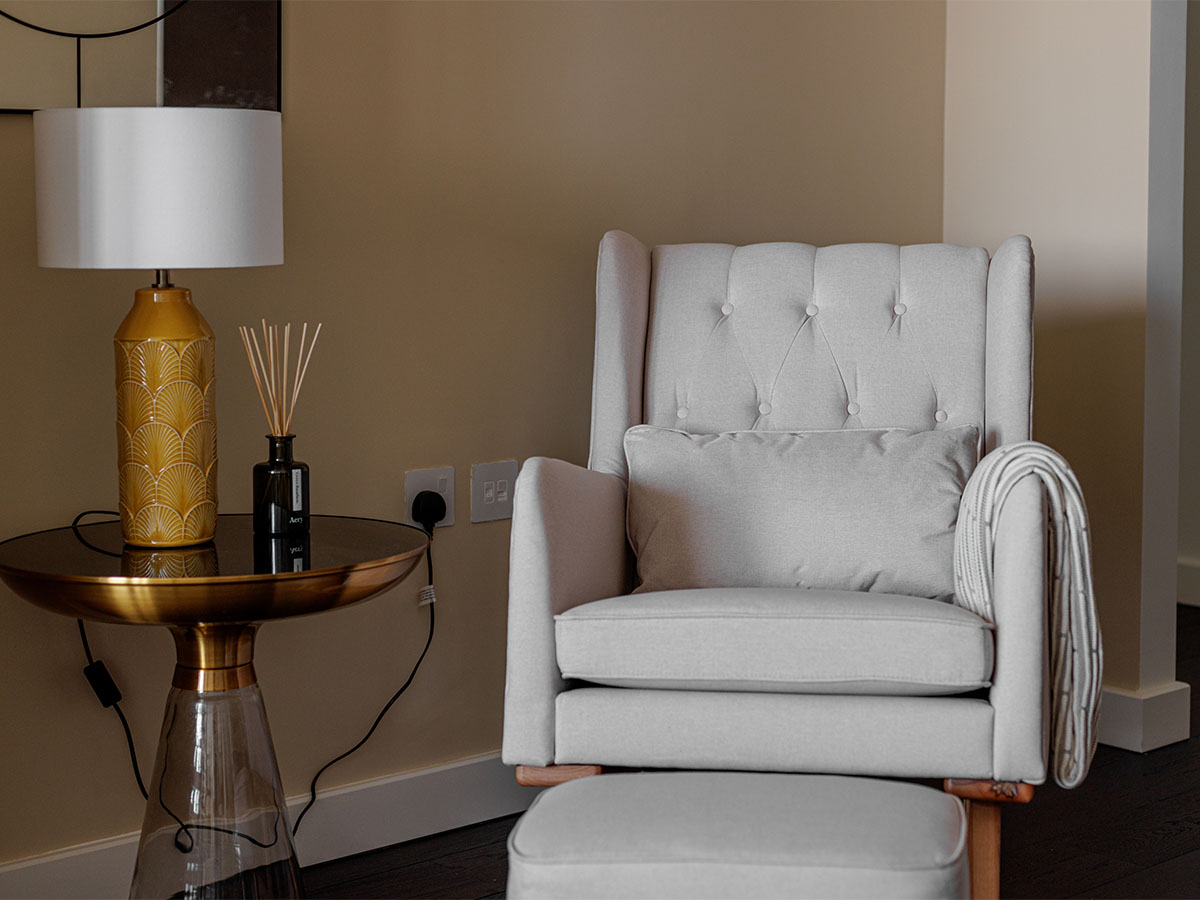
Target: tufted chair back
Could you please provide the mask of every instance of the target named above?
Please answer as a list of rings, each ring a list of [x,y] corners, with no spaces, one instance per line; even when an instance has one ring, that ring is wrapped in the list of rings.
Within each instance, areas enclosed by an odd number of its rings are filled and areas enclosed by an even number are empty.
[[[650,251],[628,234],[610,231],[601,243],[597,280],[597,313],[590,469],[627,476],[622,440],[628,426],[645,423],[703,434],[739,430],[803,430],[893,427],[933,429],[980,424],[987,448],[1029,438],[1031,429],[1032,299],[1032,252],[1026,236],[1009,238],[990,261],[986,250],[946,245],[845,244],[820,248],[799,243],[666,245]]]

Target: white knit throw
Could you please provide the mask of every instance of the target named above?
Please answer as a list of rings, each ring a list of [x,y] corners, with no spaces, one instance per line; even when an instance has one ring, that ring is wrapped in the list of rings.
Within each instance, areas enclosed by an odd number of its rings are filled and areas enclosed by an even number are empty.
[[[994,529],[1009,492],[1020,479],[1032,473],[1043,481],[1050,506],[1052,580],[1049,601],[1052,726],[1051,769],[1055,781],[1065,788],[1074,788],[1084,780],[1096,747],[1098,714],[1102,669],[1102,648],[1094,601],[1088,517],[1079,483],[1065,460],[1054,450],[1034,440],[1005,445],[986,455],[967,484],[961,503],[955,543],[954,570],[957,603],[993,623],[993,571]]]

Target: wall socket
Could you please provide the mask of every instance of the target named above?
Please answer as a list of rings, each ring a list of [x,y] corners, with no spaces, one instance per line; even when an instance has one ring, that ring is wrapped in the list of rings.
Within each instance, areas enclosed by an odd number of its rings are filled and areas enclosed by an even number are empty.
[[[518,461],[514,459],[485,463],[473,464],[471,471],[471,522],[483,522],[511,518],[513,511],[513,492],[518,471]]]
[[[412,503],[417,494],[426,489],[441,494],[446,504],[447,513],[444,519],[438,523],[436,527],[446,527],[454,524],[454,470],[452,466],[409,470],[405,471],[405,500],[404,519],[405,523],[416,527],[420,527],[412,518]]]

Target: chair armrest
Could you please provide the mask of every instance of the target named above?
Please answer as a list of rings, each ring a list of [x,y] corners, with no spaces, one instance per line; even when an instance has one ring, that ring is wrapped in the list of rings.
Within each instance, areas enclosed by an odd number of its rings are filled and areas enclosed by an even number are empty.
[[[620,476],[588,470],[556,459],[532,458],[525,463],[516,482],[510,551],[507,663],[502,758],[506,764],[542,766],[554,763],[554,699],[565,687],[556,660],[553,616],[580,604],[629,592],[630,571],[625,530],[626,484]]]
[[[989,699],[994,711],[993,777],[997,780],[1042,784],[1047,773],[1047,654],[1045,633],[1048,591],[1047,501],[1040,477],[1030,473],[1016,482],[1004,503],[994,530],[993,567],[993,606],[995,621],[995,665]]]

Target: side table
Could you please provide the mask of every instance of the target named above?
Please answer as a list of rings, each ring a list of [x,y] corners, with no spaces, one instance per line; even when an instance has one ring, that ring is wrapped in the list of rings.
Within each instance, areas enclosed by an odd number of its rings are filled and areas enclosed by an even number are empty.
[[[250,515],[220,515],[215,541],[194,547],[163,550],[123,546],[119,522],[108,522],[36,532],[0,543],[0,579],[21,597],[56,613],[103,622],[166,625],[174,634],[177,657],[147,803],[131,890],[131,897],[294,897],[300,894],[299,874],[271,737],[253,666],[254,636],[265,621],[321,612],[364,600],[393,586],[413,570],[428,544],[422,531],[393,521],[313,515],[308,539],[256,539]]]

